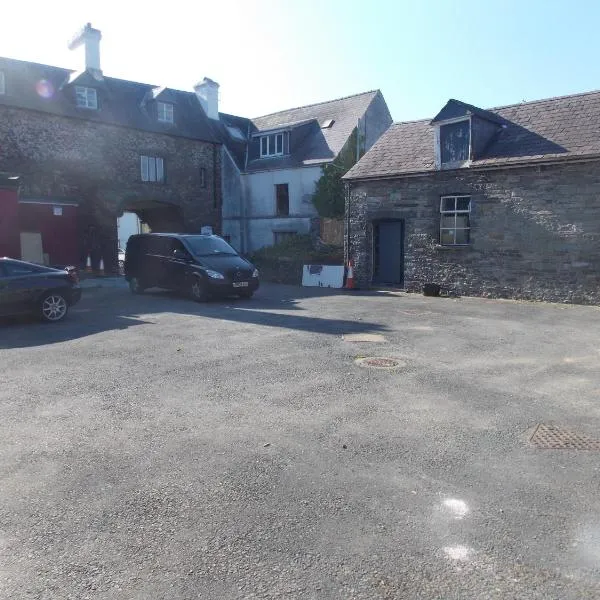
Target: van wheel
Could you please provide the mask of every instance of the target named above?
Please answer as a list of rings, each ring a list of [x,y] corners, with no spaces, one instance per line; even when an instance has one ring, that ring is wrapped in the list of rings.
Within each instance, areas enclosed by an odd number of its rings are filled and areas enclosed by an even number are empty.
[[[198,302],[202,302],[207,300],[207,294],[205,286],[201,280],[196,276],[191,282],[189,289],[190,296],[194,301]]]
[[[134,294],[141,294],[143,293],[145,289],[138,278],[134,277],[130,279],[129,284],[130,291]]]

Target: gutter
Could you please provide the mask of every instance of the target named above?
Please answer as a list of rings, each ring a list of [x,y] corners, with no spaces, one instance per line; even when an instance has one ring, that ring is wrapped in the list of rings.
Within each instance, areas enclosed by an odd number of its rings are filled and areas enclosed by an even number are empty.
[[[418,171],[385,175],[378,175],[359,177],[350,177],[344,176],[342,179],[349,183],[365,181],[375,181],[405,178],[423,177],[438,173],[447,172],[452,172],[487,171],[491,171],[515,168],[528,168],[537,166],[558,165],[576,163],[592,162],[600,160],[600,154],[596,154],[583,157],[576,157],[570,158],[541,160],[537,161],[506,163],[499,165],[471,165],[467,168],[457,169]]]

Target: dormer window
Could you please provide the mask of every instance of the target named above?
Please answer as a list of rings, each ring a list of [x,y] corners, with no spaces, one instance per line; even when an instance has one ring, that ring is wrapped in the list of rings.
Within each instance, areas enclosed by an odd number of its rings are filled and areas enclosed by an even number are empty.
[[[174,123],[174,105],[170,103],[161,102],[157,102],[157,115],[158,121],[166,123]]]
[[[2,71],[0,71],[0,95],[4,95],[6,93],[5,76],[4,72]]]
[[[282,156],[284,153],[284,132],[261,136],[260,139],[260,154],[261,158],[267,157]]]
[[[76,104],[78,107],[95,110],[98,108],[97,99],[97,92],[95,88],[86,87],[82,86],[76,86],[75,89],[76,100]]]
[[[470,128],[470,119],[440,125],[439,132],[439,144],[440,160],[442,167],[447,166],[457,166],[469,160],[470,156]]]

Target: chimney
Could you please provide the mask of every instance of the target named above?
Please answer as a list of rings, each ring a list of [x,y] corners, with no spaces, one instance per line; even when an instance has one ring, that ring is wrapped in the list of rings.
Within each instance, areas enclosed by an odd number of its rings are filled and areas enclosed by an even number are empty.
[[[83,45],[85,49],[85,70],[101,74],[100,61],[100,49],[101,31],[96,29],[92,28],[91,23],[87,23],[73,38],[68,45],[69,50],[74,50]]]
[[[199,83],[194,86],[194,90],[199,101],[205,113],[210,119],[219,120],[218,101],[218,95],[219,85],[220,84],[206,77]]]

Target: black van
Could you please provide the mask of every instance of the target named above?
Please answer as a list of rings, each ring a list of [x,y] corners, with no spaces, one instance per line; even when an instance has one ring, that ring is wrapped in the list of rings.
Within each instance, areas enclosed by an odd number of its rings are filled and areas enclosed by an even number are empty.
[[[236,251],[221,238],[215,235],[204,235],[157,233],[132,235],[128,240],[125,259],[125,277],[133,294],[138,294],[151,287],[171,289],[184,292],[197,301],[202,301],[213,295],[236,295],[249,299],[259,287],[259,272],[250,262],[238,255]]]

